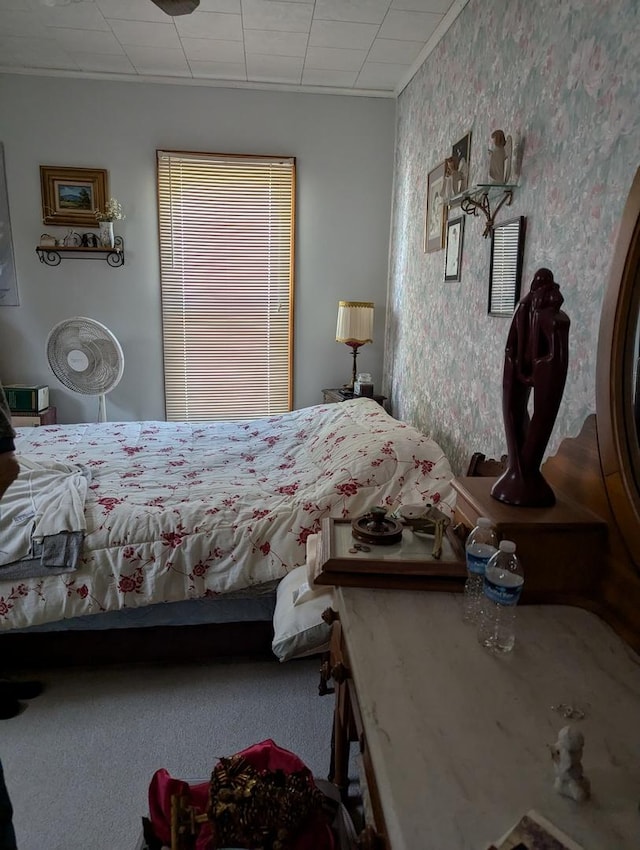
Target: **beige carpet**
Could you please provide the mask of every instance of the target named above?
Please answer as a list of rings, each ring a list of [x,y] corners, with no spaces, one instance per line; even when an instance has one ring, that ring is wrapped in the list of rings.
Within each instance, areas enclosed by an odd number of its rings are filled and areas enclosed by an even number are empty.
[[[289,662],[240,660],[189,666],[106,668],[101,670],[29,671],[45,682],[46,692],[26,704],[26,710],[14,719],[0,721],[0,755],[15,812],[14,818],[19,850],[134,850],[141,830],[141,816],[146,813],[147,786],[154,771],[162,766],[179,779],[207,778],[218,757],[228,755],[267,738],[296,753],[318,777],[326,778],[329,766],[333,696],[318,697],[319,662],[315,659]]]

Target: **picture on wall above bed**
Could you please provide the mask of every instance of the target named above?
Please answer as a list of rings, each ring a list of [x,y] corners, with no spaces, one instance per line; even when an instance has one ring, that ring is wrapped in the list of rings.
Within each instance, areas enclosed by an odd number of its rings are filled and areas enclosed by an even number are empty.
[[[428,174],[427,183],[427,204],[425,220],[425,227],[424,250],[427,254],[444,249],[446,213],[446,206],[444,197],[445,185],[445,162],[442,162]]]
[[[103,169],[97,169],[45,166],[40,166],[43,224],[65,225],[98,226],[95,211],[104,209],[108,194],[108,172]]]

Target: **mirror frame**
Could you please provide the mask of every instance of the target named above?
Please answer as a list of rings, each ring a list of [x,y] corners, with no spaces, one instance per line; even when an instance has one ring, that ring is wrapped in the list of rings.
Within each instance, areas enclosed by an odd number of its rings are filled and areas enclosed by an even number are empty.
[[[613,515],[636,567],[640,567],[640,470],[638,454],[639,435],[635,433],[629,388],[630,376],[624,372],[630,367],[633,341],[640,316],[640,169],[637,170],[621,219],[601,315],[596,374],[596,401],[599,450],[604,481]]]

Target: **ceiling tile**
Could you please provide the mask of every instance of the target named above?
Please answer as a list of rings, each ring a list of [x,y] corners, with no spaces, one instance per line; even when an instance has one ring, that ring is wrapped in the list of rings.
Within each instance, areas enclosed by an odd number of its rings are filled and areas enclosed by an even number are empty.
[[[241,42],[209,39],[199,39],[183,38],[182,46],[191,66],[194,61],[226,63],[244,63],[245,55],[243,46]]]
[[[122,46],[111,32],[79,30],[57,28],[51,31],[55,36],[55,40],[63,49],[74,52],[93,52],[105,54],[125,54]]]
[[[267,56],[259,54],[248,54],[246,59],[248,79],[254,81],[267,81],[299,85],[302,75],[303,59],[296,57]]]
[[[356,88],[379,89],[394,89],[396,83],[401,76],[407,72],[407,66],[403,65],[394,65],[390,63],[378,63],[366,62],[356,81]]]
[[[199,38],[209,38],[242,42],[243,37],[242,28],[242,20],[240,15],[213,13],[192,14],[175,18],[175,25],[180,36]]]
[[[36,39],[8,36],[10,37],[0,37],[0,57],[3,65],[38,69],[67,70],[78,70],[78,67],[72,58],[52,39]]]
[[[288,33],[260,30],[246,30],[245,35],[245,43],[247,52],[269,55],[279,55],[304,57],[306,52],[308,37],[306,33]]]
[[[245,29],[256,29],[295,32],[308,32],[311,25],[313,6],[307,3],[282,2],[284,0],[242,0],[243,24]]]
[[[231,80],[246,81],[246,71],[244,63],[240,63],[204,61],[190,61],[193,76],[197,78]]]
[[[381,25],[389,5],[388,0],[316,0],[314,15],[314,20],[328,20],[365,23]]]
[[[371,62],[395,63],[400,64],[410,65],[417,59],[424,46],[423,41],[408,41],[377,38],[374,42],[367,58]]]
[[[200,4],[197,11],[208,12],[217,12],[235,14],[241,14],[241,0],[200,0]]]
[[[392,0],[390,7],[392,9],[411,11],[430,12],[444,15],[448,10],[451,5],[451,0]]]
[[[308,51],[305,63],[305,70],[309,68],[318,69],[333,69],[343,71],[359,71],[367,56],[367,50],[356,50],[333,48],[310,47]]]
[[[30,11],[20,10],[5,10],[0,7],[0,32],[2,36],[47,37],[48,33],[47,27],[40,23],[36,15]]]
[[[383,38],[407,40],[422,40],[426,42],[433,33],[443,17],[439,14],[391,10],[386,17],[379,31],[379,37]]]
[[[309,46],[349,48],[368,50],[377,34],[379,28],[375,25],[339,22],[319,21],[313,21],[309,41]]]
[[[85,71],[97,73],[135,74],[135,69],[129,60],[125,55],[111,55],[95,53],[90,53],[74,52],[72,55],[77,64]]]
[[[166,22],[168,19],[166,14],[150,0],[96,0],[96,4],[103,15],[106,19],[116,19],[155,22]]]
[[[134,45],[144,47],[171,48],[180,49],[180,41],[176,30],[173,24],[140,22],[113,20],[110,24],[115,36],[124,45]]]
[[[48,26],[82,29],[108,30],[109,26],[96,5],[92,0],[63,6],[43,6],[39,13],[44,24]]]
[[[343,88],[353,88],[358,73],[352,72],[323,69],[305,69],[302,81],[304,85],[315,86],[323,86]]]
[[[182,50],[135,45],[128,48],[127,53],[138,73],[146,75],[171,76],[191,76],[189,66]]]

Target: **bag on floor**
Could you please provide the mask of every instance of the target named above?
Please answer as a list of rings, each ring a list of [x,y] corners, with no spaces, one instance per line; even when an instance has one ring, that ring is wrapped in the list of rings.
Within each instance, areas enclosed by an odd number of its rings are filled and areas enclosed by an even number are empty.
[[[172,778],[164,768],[154,774],[149,789],[149,820],[145,834],[150,850],[154,850],[153,839],[159,842],[156,847],[169,847],[173,850],[222,850],[226,848],[263,848],[267,850],[335,850],[336,845],[331,825],[332,816],[325,796],[316,786],[311,772],[296,755],[278,746],[269,739],[246,749],[228,758],[221,758],[213,769],[210,781],[194,784]]]

